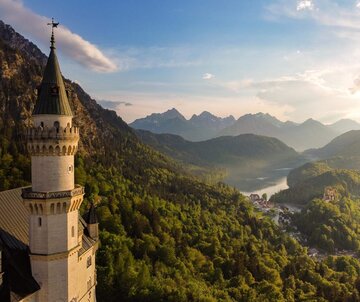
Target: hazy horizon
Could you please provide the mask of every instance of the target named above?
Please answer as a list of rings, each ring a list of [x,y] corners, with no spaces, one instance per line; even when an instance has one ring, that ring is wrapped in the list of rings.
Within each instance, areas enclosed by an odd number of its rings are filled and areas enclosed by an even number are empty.
[[[141,1],[108,1],[105,6],[100,0],[87,3],[84,11],[82,1],[63,1],[55,3],[32,0],[15,1],[11,0],[0,0],[0,19],[38,45],[44,53],[48,54],[50,29],[45,25],[53,16],[61,24],[56,32],[57,46],[64,76],[77,82],[97,100],[107,100],[109,109],[114,109],[127,122],[175,107],[187,117],[205,110],[222,117],[232,114],[235,118],[248,113],[266,112],[284,121],[302,122],[310,117],[327,124],[345,118],[360,120],[360,34],[360,1],[292,0],[227,1],[226,3],[212,0],[165,2],[159,0]],[[80,11],[83,18],[78,18]]]

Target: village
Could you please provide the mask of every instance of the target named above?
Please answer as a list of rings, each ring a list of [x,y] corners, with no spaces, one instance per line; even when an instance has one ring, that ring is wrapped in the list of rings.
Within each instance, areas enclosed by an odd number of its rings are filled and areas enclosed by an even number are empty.
[[[267,197],[267,194],[265,193],[261,195],[255,193],[251,193],[248,197],[255,207],[257,209],[262,212],[270,215],[275,223],[281,227],[284,232],[286,232],[297,240],[301,242],[304,246],[308,246],[308,251],[308,255],[319,260],[325,259],[329,254],[322,251],[314,247],[309,246],[306,239],[292,224],[292,218],[293,214],[301,211],[302,207],[296,207],[292,205],[284,204],[278,204],[270,202]],[[337,189],[327,185],[324,189],[322,200],[326,202],[333,202],[339,200],[340,196]],[[338,256],[344,256],[357,257],[357,254],[355,252],[344,250],[335,250],[335,254]]]

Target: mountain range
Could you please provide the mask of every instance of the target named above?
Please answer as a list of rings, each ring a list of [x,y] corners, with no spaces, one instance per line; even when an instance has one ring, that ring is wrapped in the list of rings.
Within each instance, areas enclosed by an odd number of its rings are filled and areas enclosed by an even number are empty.
[[[186,139],[193,141],[200,141],[215,137],[218,132],[231,125],[235,122],[235,118],[231,116],[224,118],[218,117],[206,111],[205,111],[198,115],[194,115],[188,120],[177,110],[174,108],[162,113],[154,113],[144,118],[138,119],[131,123],[130,126],[136,129],[141,129],[150,131],[154,133],[167,133],[179,135]]]
[[[191,119],[187,120],[180,112],[174,108],[163,113],[155,113],[144,118],[135,120],[130,126],[136,129],[147,130],[156,133],[164,133],[177,134],[190,141],[199,141],[222,136],[236,136],[242,134],[254,134],[278,138],[286,144],[299,151],[303,151],[312,148],[318,148],[323,146],[339,135],[351,130],[360,130],[360,124],[355,121],[347,119],[340,120],[330,125],[325,125],[313,119],[309,119],[302,123],[297,123],[289,121],[283,122],[272,116],[266,113],[248,114],[242,116],[237,120],[232,116],[221,118],[205,111],[199,115],[193,115]]]

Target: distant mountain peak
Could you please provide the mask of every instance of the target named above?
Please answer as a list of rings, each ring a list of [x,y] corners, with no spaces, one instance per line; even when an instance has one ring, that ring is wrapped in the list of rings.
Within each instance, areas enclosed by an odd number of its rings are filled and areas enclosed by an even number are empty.
[[[272,124],[273,126],[280,127],[283,125],[283,122],[279,120],[275,117],[269,114],[270,113],[257,112],[259,113],[251,114],[246,114],[242,116],[238,119],[238,121],[247,120],[260,121]]]
[[[318,121],[313,119],[314,118],[310,118],[308,119],[301,124],[304,125],[314,125],[327,127],[325,125]]]
[[[207,111],[203,111],[199,116],[200,117],[217,117],[211,113]]]
[[[221,120],[221,118],[216,116],[211,113],[207,111],[203,111],[198,115],[194,114],[191,118],[190,121],[193,122],[199,120]]]
[[[161,115],[165,118],[169,119],[176,118],[185,119],[185,117],[175,108],[171,108],[173,109],[170,109],[165,112],[160,114]]]

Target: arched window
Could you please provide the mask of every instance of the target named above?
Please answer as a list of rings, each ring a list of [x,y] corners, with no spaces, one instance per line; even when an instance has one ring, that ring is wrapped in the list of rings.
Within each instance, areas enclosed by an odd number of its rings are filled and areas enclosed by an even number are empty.
[[[43,129],[44,126],[44,122],[41,122],[40,125]]]
[[[60,127],[60,123],[57,121],[54,122],[54,127],[58,129]]]
[[[42,225],[42,219],[40,216],[38,219],[38,226],[41,227]]]
[[[55,154],[60,155],[60,148],[61,147],[57,146],[55,148]]]
[[[53,202],[50,207],[50,212],[51,214],[55,214],[55,207]]]

